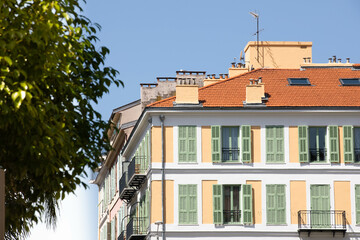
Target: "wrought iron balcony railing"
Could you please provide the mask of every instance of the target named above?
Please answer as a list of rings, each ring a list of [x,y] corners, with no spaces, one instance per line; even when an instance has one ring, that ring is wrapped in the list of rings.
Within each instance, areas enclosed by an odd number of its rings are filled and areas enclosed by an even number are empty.
[[[354,162],[360,162],[360,148],[354,148]]]
[[[326,159],[326,148],[310,148],[309,151],[310,157],[310,161],[325,161]]]
[[[132,217],[127,225],[126,230],[127,240],[136,239],[145,239],[147,234],[148,224],[148,219],[144,217]]]
[[[129,186],[136,187],[140,187],[146,178],[145,171],[146,173],[147,165],[147,158],[145,157],[134,157],[130,163],[128,169],[128,180]]]
[[[298,230],[299,232],[303,231],[307,232],[316,231],[331,231],[335,234],[336,230],[345,233],[346,229],[346,215],[345,211],[339,210],[299,210],[298,213]]]
[[[223,210],[223,217],[224,223],[240,223],[241,219],[241,210]]]
[[[132,198],[136,191],[128,185],[128,180],[127,182],[128,176],[128,172],[124,172],[120,180],[119,181],[119,195],[120,199],[128,201]]]
[[[223,162],[230,161],[237,161],[239,160],[239,156],[240,150],[239,148],[222,148],[222,160]]]

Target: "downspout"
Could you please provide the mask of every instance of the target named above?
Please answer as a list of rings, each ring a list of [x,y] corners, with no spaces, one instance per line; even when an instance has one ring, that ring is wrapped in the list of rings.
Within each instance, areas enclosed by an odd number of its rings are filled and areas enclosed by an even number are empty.
[[[161,182],[162,190],[162,222],[163,226],[162,233],[162,240],[165,240],[165,207],[164,209],[165,203],[165,170],[165,157],[164,153],[165,147],[165,140],[164,123],[165,117],[164,115],[160,115],[161,126],[162,142],[162,165],[161,170],[162,178]]]

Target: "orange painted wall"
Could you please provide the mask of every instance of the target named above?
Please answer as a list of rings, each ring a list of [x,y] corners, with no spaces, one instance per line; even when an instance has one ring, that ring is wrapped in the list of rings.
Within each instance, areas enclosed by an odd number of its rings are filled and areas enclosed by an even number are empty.
[[[261,205],[262,199],[262,194],[261,196],[262,189],[261,191],[262,185],[261,187],[262,182],[259,180],[250,180],[245,182],[248,184],[250,184],[252,185],[253,195],[253,213],[254,223],[257,224],[261,224],[262,222],[262,203]]]
[[[261,141],[260,126],[251,126],[252,139],[252,161],[257,163],[260,162],[261,162]]]
[[[290,126],[289,129],[289,149],[290,161],[291,163],[295,163],[299,162],[299,152],[298,133],[298,127],[296,126]]]
[[[161,190],[162,192],[161,182],[160,180],[156,180],[151,182],[151,223],[155,223],[157,221],[162,221],[162,201],[161,197],[162,195]],[[165,180],[165,221],[163,221],[167,224],[173,224],[174,222],[174,181],[172,180]]]
[[[216,184],[217,184],[217,180],[203,180],[202,183],[202,223],[205,224],[213,224],[213,185]]]
[[[202,162],[207,162],[211,163],[212,162],[211,151],[211,127],[209,126],[204,126],[201,128],[201,132],[202,150]]]
[[[161,127],[157,126],[152,127],[151,141],[152,145],[151,143],[152,162],[161,162],[162,160],[162,144]],[[168,126],[164,128],[165,134],[165,162],[173,162],[173,127]]]
[[[351,212],[350,185],[350,181],[334,181],[334,198],[335,210],[345,210],[346,214],[347,224],[351,224]]]
[[[290,181],[290,198],[291,218],[291,224],[297,224],[298,222],[298,211],[301,210],[307,210],[306,203],[306,182],[304,181]]]

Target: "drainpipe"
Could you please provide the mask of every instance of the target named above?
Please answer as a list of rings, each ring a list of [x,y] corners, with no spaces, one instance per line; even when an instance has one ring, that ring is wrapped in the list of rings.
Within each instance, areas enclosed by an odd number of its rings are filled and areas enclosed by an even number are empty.
[[[165,201],[165,179],[165,158],[164,154],[165,146],[165,140],[164,123],[165,117],[164,115],[160,115],[161,126],[162,142],[162,166],[161,170],[162,178],[161,182],[162,188],[162,221],[163,227],[162,236],[162,240],[165,240],[165,207],[164,209]]]

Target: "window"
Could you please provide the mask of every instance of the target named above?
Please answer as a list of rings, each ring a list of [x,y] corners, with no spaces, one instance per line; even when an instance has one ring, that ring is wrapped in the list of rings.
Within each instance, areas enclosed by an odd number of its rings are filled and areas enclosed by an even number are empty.
[[[266,126],[266,156],[267,162],[273,162],[275,163],[280,162],[284,162],[284,130],[283,126]]]
[[[149,224],[149,210],[150,206],[149,197],[149,192],[150,191],[146,190],[145,194],[141,197],[139,207],[139,231],[142,232],[147,232],[147,231]]]
[[[302,86],[311,85],[308,78],[288,78],[289,85],[294,86]]]
[[[179,200],[179,224],[197,224],[197,185],[195,184],[189,184],[187,185],[179,185],[179,194],[178,192]]]
[[[299,135],[299,156],[300,162],[327,162],[327,152],[329,152],[330,158],[330,162],[335,163],[339,163],[339,147],[338,130],[338,126],[333,125],[326,127],[316,127],[300,126],[298,127]],[[329,145],[329,150],[326,147],[328,139]]]
[[[344,158],[346,163],[356,162],[356,163],[360,162],[360,127],[347,126],[343,126],[343,130],[344,148]]]
[[[150,151],[150,141],[149,132],[146,133],[146,134],[139,145],[135,153],[136,168],[137,168],[138,173],[143,174],[147,169],[149,165]]]
[[[179,126],[179,137],[178,135],[179,143],[179,156],[179,162],[197,162],[197,157],[196,152],[197,154],[196,131],[196,126]]]
[[[115,216],[111,222],[111,239],[115,239],[115,227],[116,225]]]
[[[360,78],[342,78],[344,79],[340,79],[341,84],[344,86],[360,86]]]
[[[251,127],[244,124],[241,128],[241,147],[242,151],[240,154],[240,145],[239,138],[240,128],[237,126],[211,126],[212,146],[212,162],[239,162],[241,157],[242,162],[251,162]]]
[[[266,185],[266,195],[267,201],[266,199],[267,209],[267,224],[286,224],[286,212],[285,191],[285,185]]]
[[[242,224],[248,225],[253,224],[252,201],[252,189],[251,185],[247,184],[241,185],[219,185],[215,184],[217,185],[213,185],[213,208],[214,224]]]
[[[311,185],[310,187],[311,205],[311,214],[310,218],[312,227],[321,228],[326,228],[330,227],[330,186],[328,185]]]
[[[356,215],[356,224],[360,224],[360,185],[355,185],[355,199]]]

